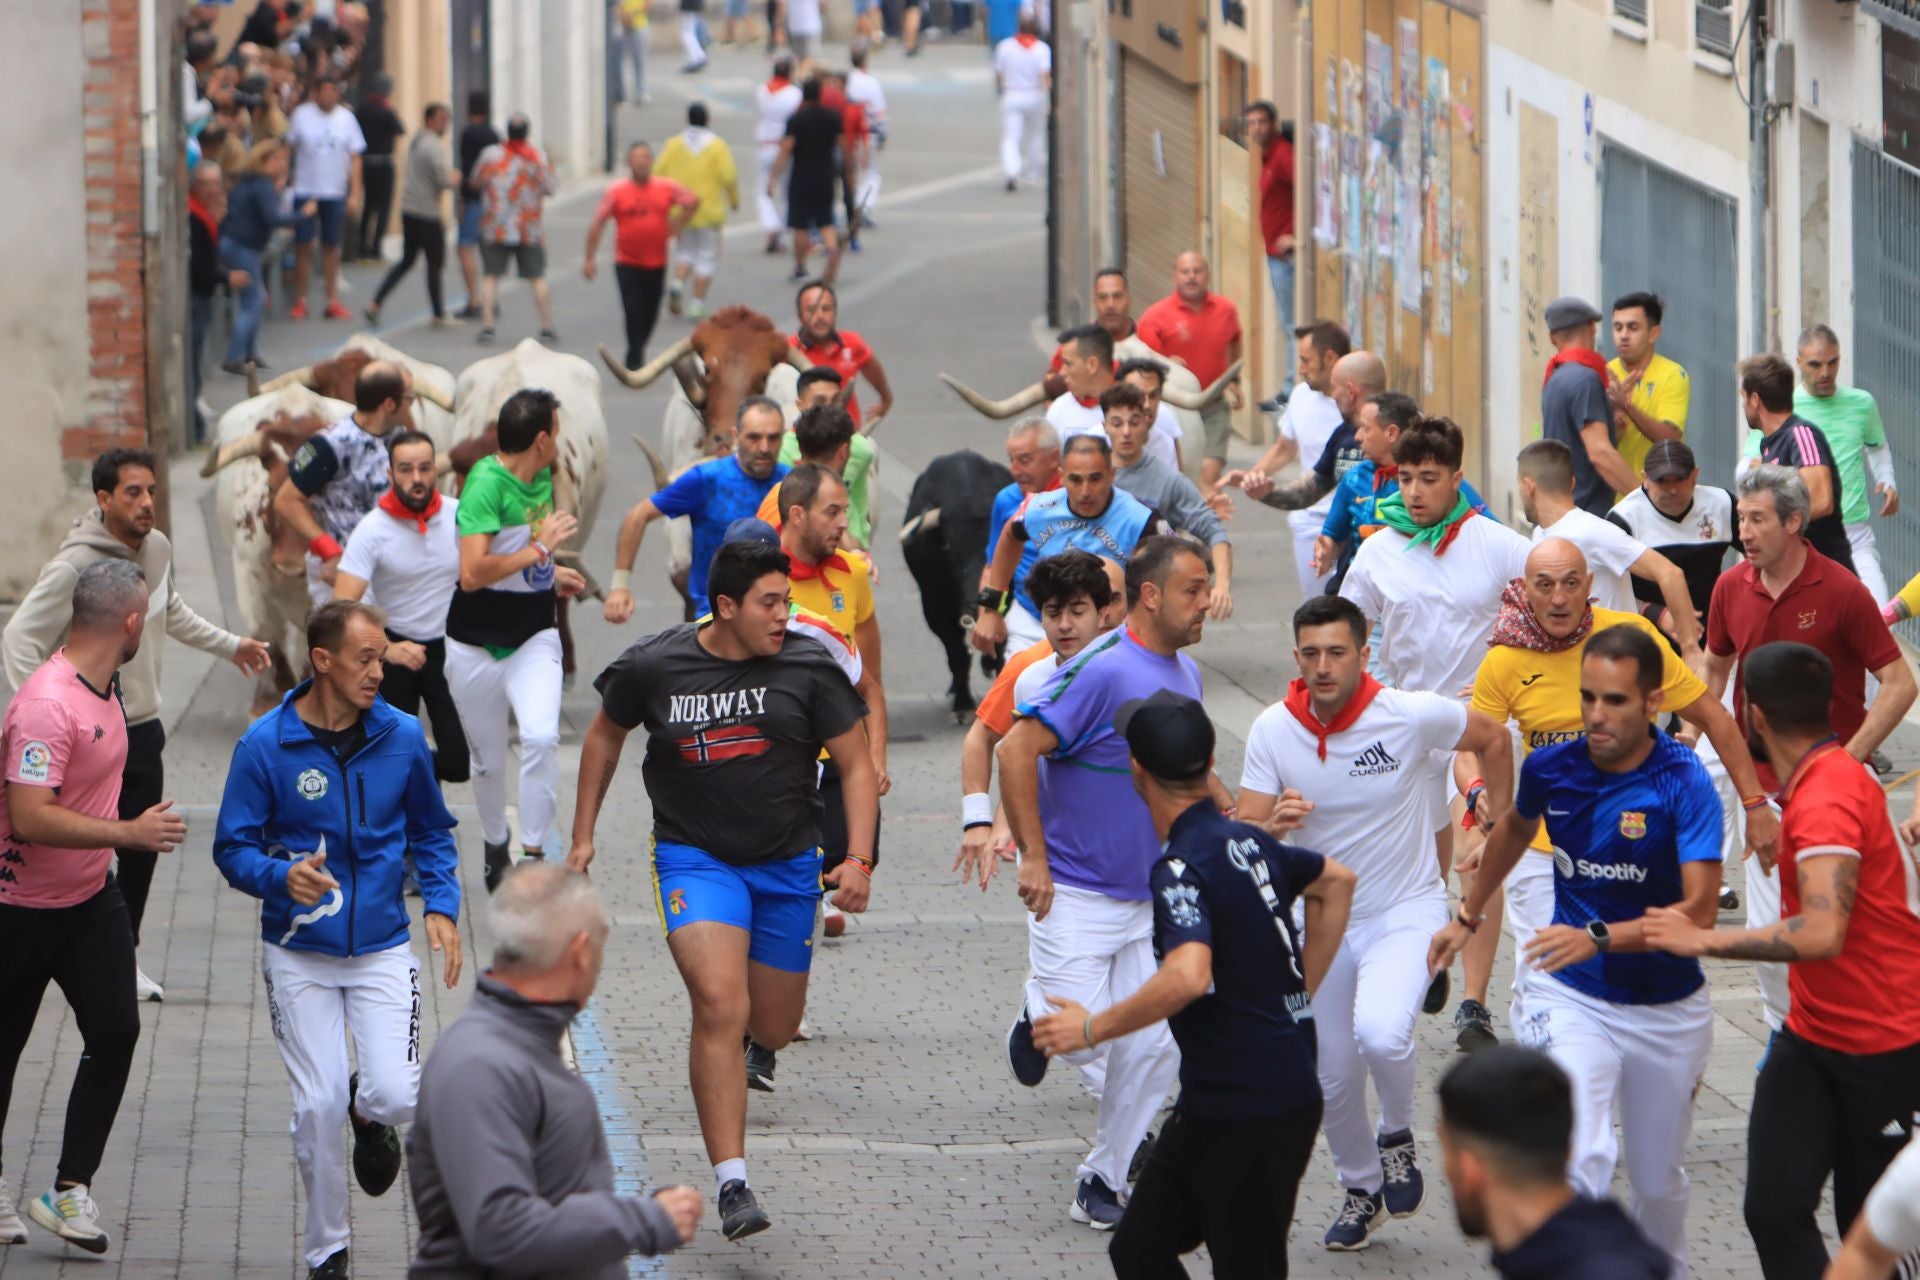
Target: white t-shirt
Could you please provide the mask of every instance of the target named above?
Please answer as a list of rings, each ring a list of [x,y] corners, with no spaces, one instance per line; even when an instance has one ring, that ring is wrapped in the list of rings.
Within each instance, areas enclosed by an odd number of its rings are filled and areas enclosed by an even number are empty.
[[[1863,1209],[1872,1236],[1894,1253],[1903,1255],[1920,1249],[1920,1141],[1910,1141],[1897,1157],[1891,1162],[1868,1196]]]
[[[1412,899],[1445,897],[1435,854],[1432,800],[1436,770],[1458,743],[1469,721],[1465,704],[1436,694],[1383,689],[1352,724],[1327,738],[1326,759],[1320,759],[1318,738],[1282,702],[1272,705],[1256,719],[1247,738],[1241,787],[1275,797],[1292,788],[1315,805],[1302,827],[1286,836],[1289,842],[1336,859],[1358,876],[1352,911],[1354,919],[1365,918]]]
[[[1177,472],[1182,470],[1178,457],[1177,442],[1183,438],[1183,431],[1171,409],[1163,402],[1158,407],[1156,416],[1145,445],[1145,452],[1162,460],[1170,468]]]
[[[1320,458],[1328,441],[1342,424],[1343,418],[1334,400],[1303,381],[1295,384],[1278,421],[1278,430],[1281,435],[1298,443],[1300,465],[1303,470],[1312,468]],[[1299,515],[1312,517],[1317,528],[1331,508],[1332,496],[1330,492]]]
[[[291,114],[287,138],[293,149],[294,162],[293,191],[296,199],[344,199],[349,191],[352,158],[366,151],[366,142],[354,113],[342,104],[327,113],[310,101],[297,106]]]
[[[1007,94],[1044,93],[1051,68],[1051,49],[1046,42],[1037,40],[1029,46],[1023,45],[1017,36],[999,42],[994,51],[993,66]]]
[[[767,82],[755,87],[754,96],[759,118],[756,135],[757,141],[763,144],[777,144],[784,140],[787,122],[802,102],[802,91],[799,85],[789,83],[774,92]]]
[[[858,648],[843,634],[824,620],[815,620],[812,614],[795,613],[789,617],[788,630],[814,638],[827,649],[853,685],[859,685],[863,677],[864,669],[863,659]]]
[[[414,521],[403,521],[377,506],[360,520],[348,538],[338,570],[368,582],[368,599],[376,599],[387,614],[391,631],[410,640],[423,642],[444,638],[447,616],[459,579],[458,537],[456,527],[457,498],[443,496],[423,535]]]
[[[816,36],[822,33],[821,0],[787,0],[787,26],[790,34],[806,36]]]
[[[1511,579],[1522,575],[1530,544],[1520,535],[1491,519],[1475,516],[1464,521],[1444,555],[1436,557],[1426,543],[1413,548],[1407,535],[1385,527],[1363,541],[1339,593],[1383,625],[1380,661],[1388,682],[1398,689],[1429,691],[1454,699],[1472,685],[1495,626],[1504,589]]]
[[[1598,607],[1624,612],[1638,612],[1629,569],[1648,551],[1647,546],[1608,520],[1576,507],[1550,526],[1535,526],[1531,541],[1536,544],[1550,537],[1561,538],[1579,547],[1584,554],[1593,577],[1592,594]]]
[[[1042,658],[1027,665],[1016,679],[1014,690],[1013,704],[1016,708],[1029,704],[1058,669],[1062,661],[1059,654],[1055,653],[1049,658]]]
[[[855,68],[848,73],[845,92],[849,101],[859,104],[864,108],[871,128],[877,133],[884,133],[887,119],[887,100],[882,86],[878,79],[869,72]]]
[[[1057,397],[1049,406],[1044,419],[1056,429],[1063,450],[1069,438],[1077,435],[1095,435],[1107,440],[1104,425],[1104,414],[1097,404],[1091,407],[1084,405],[1070,392]]]

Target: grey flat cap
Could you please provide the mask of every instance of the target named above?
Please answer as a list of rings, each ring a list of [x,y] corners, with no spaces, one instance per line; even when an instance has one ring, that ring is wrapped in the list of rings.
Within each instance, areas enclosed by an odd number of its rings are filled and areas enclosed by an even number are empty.
[[[1571,296],[1565,296],[1548,303],[1544,311],[1545,324],[1550,333],[1603,319],[1600,312],[1584,299]]]

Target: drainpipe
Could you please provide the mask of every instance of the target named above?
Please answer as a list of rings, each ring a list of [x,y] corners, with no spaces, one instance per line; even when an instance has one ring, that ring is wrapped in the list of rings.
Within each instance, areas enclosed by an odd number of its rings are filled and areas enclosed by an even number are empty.
[[[1771,350],[1772,319],[1769,308],[1768,210],[1770,183],[1770,156],[1769,95],[1765,82],[1765,34],[1767,23],[1765,0],[1749,0],[1747,21],[1748,59],[1747,73],[1750,138],[1748,211],[1750,231],[1750,276],[1752,328],[1749,351]]]

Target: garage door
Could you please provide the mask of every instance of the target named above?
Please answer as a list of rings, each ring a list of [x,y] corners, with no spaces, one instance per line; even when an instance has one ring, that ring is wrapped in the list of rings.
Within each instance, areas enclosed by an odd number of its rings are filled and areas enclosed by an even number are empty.
[[[1169,291],[1173,260],[1182,252],[1203,248],[1199,242],[1198,93],[1130,51],[1122,49],[1123,215],[1124,259],[1137,309]]]

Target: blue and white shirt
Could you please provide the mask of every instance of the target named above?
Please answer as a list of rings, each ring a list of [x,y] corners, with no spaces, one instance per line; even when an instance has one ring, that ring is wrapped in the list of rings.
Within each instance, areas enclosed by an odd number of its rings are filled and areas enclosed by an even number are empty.
[[[1080,549],[1124,565],[1142,536],[1170,531],[1152,509],[1116,485],[1106,508],[1096,516],[1081,516],[1070,506],[1069,493],[1063,488],[1031,494],[1013,518],[1020,538],[1026,543],[1023,566],[1029,568],[1039,560],[1069,549]],[[1015,594],[1020,605],[1038,618],[1039,612],[1025,588],[1025,572],[1016,577]]]

